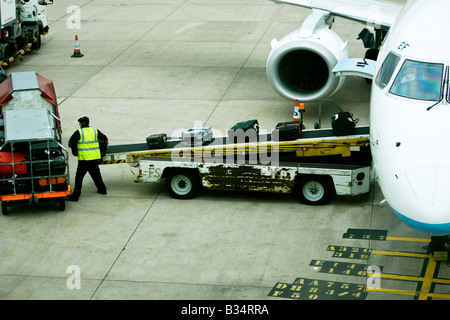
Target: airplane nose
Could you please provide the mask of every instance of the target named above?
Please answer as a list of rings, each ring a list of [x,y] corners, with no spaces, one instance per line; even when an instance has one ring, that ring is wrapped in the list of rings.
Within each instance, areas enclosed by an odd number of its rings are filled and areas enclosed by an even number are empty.
[[[406,196],[402,199],[396,199],[397,207],[392,207],[395,213],[406,223],[414,228],[432,235],[441,235],[450,234],[450,167],[439,165],[428,165],[415,167],[405,170],[405,176],[408,184],[402,186],[407,190],[409,186],[410,191],[405,190],[400,193]],[[408,197],[407,194],[413,195]]]
[[[450,167],[444,166],[434,165],[432,166],[422,166],[416,167],[406,170],[406,177],[411,190],[418,201],[433,207],[440,212],[443,208],[448,213],[450,213]]]

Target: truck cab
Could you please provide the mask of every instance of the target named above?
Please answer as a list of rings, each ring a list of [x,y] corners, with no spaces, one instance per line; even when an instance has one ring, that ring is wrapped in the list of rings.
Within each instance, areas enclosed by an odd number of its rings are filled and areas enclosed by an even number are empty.
[[[0,20],[1,24],[0,43],[0,52],[1,66],[6,69],[11,62],[26,52],[35,49],[39,49],[41,44],[41,37],[49,32],[47,13],[47,5],[53,3],[53,1],[39,0],[22,0],[18,1],[12,0],[2,0],[0,3]]]

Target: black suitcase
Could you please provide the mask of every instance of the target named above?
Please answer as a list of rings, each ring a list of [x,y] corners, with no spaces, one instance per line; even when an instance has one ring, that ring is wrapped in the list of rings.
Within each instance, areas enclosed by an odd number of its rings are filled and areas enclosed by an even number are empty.
[[[51,159],[50,166],[51,171],[50,169],[49,171],[48,159],[42,160],[33,163],[33,176],[37,177],[38,176],[49,176],[49,174],[54,175],[60,175],[64,174],[66,166],[66,160],[64,156],[65,155],[62,155]]]
[[[258,120],[254,119],[240,122],[236,124],[228,130],[228,135],[232,141],[237,142],[237,141],[242,142],[247,142],[255,140],[256,142],[259,132],[259,125]]]
[[[358,121],[358,119],[354,120],[352,114],[344,111],[334,114],[331,119],[331,124],[333,131],[334,135],[338,136],[349,135],[354,135],[355,133],[356,124]]]
[[[13,179],[6,181],[0,181],[0,195],[9,195],[14,194],[14,190]],[[15,192],[18,194],[25,193],[30,191],[28,180],[21,180],[16,178],[15,185]],[[0,176],[3,180],[7,177],[5,176]]]
[[[61,148],[56,142],[51,141],[47,145],[47,142],[41,143],[36,143],[32,144],[31,148],[32,154],[32,159],[35,160],[47,160],[50,153],[50,159],[63,155]]]
[[[60,175],[65,173],[66,164],[65,157],[62,151],[60,146],[55,142],[36,143],[32,144],[31,149],[33,165],[33,176],[49,176],[49,172],[52,175]],[[50,165],[51,171],[49,170],[49,166],[48,164],[50,158]]]
[[[291,121],[289,122],[279,122],[276,126],[275,131],[276,129],[276,133],[272,131],[272,140],[279,141],[285,141],[296,140],[300,137],[303,126],[301,122],[297,121]],[[278,134],[278,139],[273,135]]]
[[[296,140],[301,134],[303,129],[305,129],[305,126],[299,121],[290,121],[286,122],[278,122],[275,128],[278,129],[284,128],[281,130],[286,130],[288,129],[284,127],[292,127],[296,128],[297,135]],[[292,131],[292,135],[294,134],[294,130],[293,131],[292,129],[287,131]]]
[[[0,195],[14,194],[14,188],[12,182],[7,181],[3,181],[1,182],[0,183]]]
[[[283,127],[276,128],[272,133],[272,140],[275,141],[284,141],[297,140],[299,136],[298,132],[298,128],[294,126],[281,126]]]
[[[167,134],[163,133],[161,134],[154,134],[146,138],[147,146],[152,149],[165,147],[166,142],[167,138]]]

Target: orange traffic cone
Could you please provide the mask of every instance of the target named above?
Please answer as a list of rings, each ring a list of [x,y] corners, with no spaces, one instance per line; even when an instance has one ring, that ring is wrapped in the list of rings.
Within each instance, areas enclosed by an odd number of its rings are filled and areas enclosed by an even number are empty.
[[[70,57],[75,58],[79,58],[84,56],[85,55],[81,54],[80,48],[78,40],[78,36],[76,34],[75,39],[74,52],[72,56]]]

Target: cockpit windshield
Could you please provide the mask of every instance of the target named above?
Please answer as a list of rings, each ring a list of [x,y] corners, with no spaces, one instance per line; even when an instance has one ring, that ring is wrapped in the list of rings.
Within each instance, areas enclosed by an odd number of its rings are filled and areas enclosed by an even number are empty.
[[[441,90],[443,89],[442,82],[444,68],[443,64],[424,62],[409,60],[405,60],[392,85],[390,93],[407,98],[430,101],[437,101],[441,100],[442,94]]]
[[[400,56],[399,56],[392,52],[391,51],[383,62],[381,67],[376,78],[376,84],[382,89],[384,89],[387,85],[391,79],[392,76],[400,60]]]

